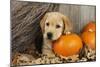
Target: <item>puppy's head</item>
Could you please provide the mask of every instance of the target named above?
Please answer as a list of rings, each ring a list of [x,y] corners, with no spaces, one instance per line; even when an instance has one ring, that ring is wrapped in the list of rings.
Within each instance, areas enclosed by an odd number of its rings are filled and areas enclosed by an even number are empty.
[[[66,34],[66,32],[71,31],[72,28],[70,27],[72,27],[70,22],[68,18],[62,14],[57,12],[49,12],[48,14],[47,12],[41,21],[40,24],[44,37],[45,38],[51,40],[57,40],[62,34]]]

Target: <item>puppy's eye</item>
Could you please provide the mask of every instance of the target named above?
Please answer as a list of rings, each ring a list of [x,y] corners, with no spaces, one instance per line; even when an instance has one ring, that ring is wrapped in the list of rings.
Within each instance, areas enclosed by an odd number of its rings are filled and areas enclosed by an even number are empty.
[[[60,25],[56,25],[56,28],[60,28],[61,26]]]
[[[47,26],[49,26],[49,23],[46,23]]]

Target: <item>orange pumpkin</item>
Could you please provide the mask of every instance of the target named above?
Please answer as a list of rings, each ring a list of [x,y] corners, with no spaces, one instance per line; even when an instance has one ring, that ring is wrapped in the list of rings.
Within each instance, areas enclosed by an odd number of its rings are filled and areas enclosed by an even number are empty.
[[[80,37],[77,35],[73,33],[74,34],[70,33],[72,34],[63,35],[56,41],[55,41],[53,45],[53,49],[56,54],[62,56],[66,56],[64,57],[69,56],[70,56],[78,53],[80,49],[81,49],[83,45],[82,46],[82,41]]]
[[[96,25],[94,21],[91,21],[84,27],[83,32],[91,30],[94,31],[96,31]]]
[[[90,48],[94,50],[96,47],[96,45],[95,40],[96,42],[95,38],[96,36],[94,31],[85,31],[87,32],[83,32],[81,36],[84,43]]]

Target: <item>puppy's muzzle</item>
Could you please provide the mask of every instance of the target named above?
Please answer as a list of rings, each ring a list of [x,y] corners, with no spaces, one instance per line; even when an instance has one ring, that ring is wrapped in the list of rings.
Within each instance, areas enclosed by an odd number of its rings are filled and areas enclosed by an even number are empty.
[[[54,35],[50,32],[47,33],[47,38],[51,40],[53,36]]]

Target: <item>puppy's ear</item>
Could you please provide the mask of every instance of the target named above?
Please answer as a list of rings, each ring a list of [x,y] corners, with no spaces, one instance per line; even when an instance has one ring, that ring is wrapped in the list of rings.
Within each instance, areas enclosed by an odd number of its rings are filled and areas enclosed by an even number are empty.
[[[67,32],[71,32],[72,31],[72,27],[73,27],[70,20],[69,19],[69,18],[63,15],[62,16],[64,26],[64,30],[63,33],[66,34]]]
[[[45,25],[46,17],[47,19],[47,15],[46,13],[40,22],[40,26],[43,33],[44,31]]]

